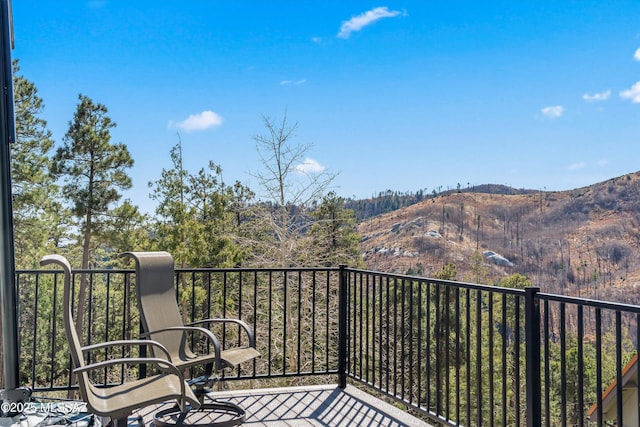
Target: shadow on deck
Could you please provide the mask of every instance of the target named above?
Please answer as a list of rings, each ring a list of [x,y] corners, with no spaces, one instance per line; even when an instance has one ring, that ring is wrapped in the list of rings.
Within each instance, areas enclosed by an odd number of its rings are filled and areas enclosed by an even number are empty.
[[[392,426],[398,427],[407,426],[429,427],[428,424],[391,405],[376,398],[352,386],[341,389],[334,385],[316,386],[215,392],[216,399],[237,403],[247,411],[247,418],[243,425],[256,427],[261,426]],[[145,425],[151,425],[155,413],[165,408],[162,404],[140,410],[135,416],[141,416]],[[190,418],[188,422],[204,423],[206,419]],[[137,418],[131,417],[128,425],[138,426]],[[221,421],[224,419],[210,418],[211,421]]]

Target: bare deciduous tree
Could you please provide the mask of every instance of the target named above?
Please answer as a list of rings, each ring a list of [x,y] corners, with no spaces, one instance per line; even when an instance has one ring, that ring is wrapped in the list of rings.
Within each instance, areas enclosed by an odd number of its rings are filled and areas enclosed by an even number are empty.
[[[260,197],[264,197],[263,204],[264,212],[263,217],[270,222],[268,228],[272,231],[275,242],[270,242],[272,249],[266,248],[264,254],[270,254],[270,262],[272,266],[277,265],[284,267],[294,266],[309,260],[300,251],[299,243],[304,231],[308,229],[312,220],[308,215],[309,208],[318,203],[326,193],[336,175],[321,167],[306,157],[312,145],[308,144],[297,145],[293,143],[298,127],[297,123],[289,124],[286,112],[280,122],[269,117],[263,116],[266,132],[255,136],[258,154],[263,167],[262,171],[253,174],[260,186]]]

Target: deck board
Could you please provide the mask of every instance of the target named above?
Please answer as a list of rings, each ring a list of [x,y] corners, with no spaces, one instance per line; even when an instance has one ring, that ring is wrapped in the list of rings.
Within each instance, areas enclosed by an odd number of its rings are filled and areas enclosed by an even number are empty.
[[[354,426],[429,427],[429,425],[405,412],[350,385],[345,389],[341,389],[334,385],[280,388],[216,392],[215,397],[220,400],[233,402],[243,407],[247,413],[246,422],[242,425],[251,427],[270,426],[321,426],[328,427]],[[167,406],[157,405],[140,411],[136,414],[143,418],[145,425],[152,425],[153,415]],[[136,417],[131,417],[128,425],[137,426]],[[200,417],[199,422],[205,421]],[[191,423],[195,420],[190,418]]]

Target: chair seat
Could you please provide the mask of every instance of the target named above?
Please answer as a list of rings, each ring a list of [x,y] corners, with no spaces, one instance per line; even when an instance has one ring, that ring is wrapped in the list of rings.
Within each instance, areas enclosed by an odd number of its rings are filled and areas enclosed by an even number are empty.
[[[243,363],[261,356],[259,352],[255,348],[251,347],[239,347],[235,348],[229,349],[221,351],[221,358],[226,367],[235,368],[242,363]]]
[[[90,384],[87,390],[87,399],[92,408],[92,412],[98,415],[117,418],[121,415],[125,416],[131,413],[131,408],[147,406],[151,404],[164,402],[173,399],[181,399],[181,385],[178,377],[171,375],[156,375],[151,377],[125,383],[114,387],[100,388]],[[184,387],[185,397],[193,402],[197,402],[197,398],[189,387]]]

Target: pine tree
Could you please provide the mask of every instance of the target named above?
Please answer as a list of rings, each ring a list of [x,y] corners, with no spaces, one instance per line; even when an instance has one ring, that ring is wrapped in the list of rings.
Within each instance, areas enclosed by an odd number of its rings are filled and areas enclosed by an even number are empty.
[[[72,206],[71,211],[78,219],[82,242],[82,269],[88,269],[96,244],[93,239],[102,235],[107,213],[121,197],[119,190],[131,188],[131,180],[125,170],[133,166],[133,161],[125,144],[119,143],[112,144],[110,130],[117,125],[107,115],[107,108],[103,104],[95,103],[88,97],[80,94],[76,111],[63,140],[65,144],[57,150],[53,160],[53,172],[64,179],[63,196]],[[82,331],[86,294],[86,276],[82,274],[78,299],[77,328]]]
[[[50,173],[51,160],[48,154],[54,145],[45,120],[40,117],[44,109],[44,104],[34,83],[19,74],[20,69],[17,59],[13,63],[14,83],[14,95],[16,130],[16,141],[11,146],[12,186],[13,198],[15,255],[17,268],[32,268],[36,266],[39,258],[51,249],[51,243],[59,235],[60,215],[65,216],[57,198],[58,190]]]
[[[182,144],[180,140],[172,149],[170,154],[173,165],[171,169],[163,169],[159,180],[148,183],[153,192],[149,196],[158,202],[156,210],[155,242],[158,249],[169,251],[173,256],[178,266],[205,267],[232,267],[241,263],[243,255],[236,238],[236,230],[242,222],[241,215],[242,199],[246,197],[251,198],[251,192],[239,183],[228,187],[222,179],[222,169],[213,162],[209,162],[207,169],[203,168],[194,175],[184,168]]]
[[[362,261],[359,246],[360,238],[357,229],[354,211],[345,207],[343,198],[338,196],[333,192],[329,192],[322,200],[320,204],[310,215],[314,221],[309,233],[310,239],[311,259],[307,261],[319,266],[333,267],[344,264],[354,267],[361,267]]]
[[[114,253],[121,253],[127,251],[137,251],[150,250],[151,241],[149,219],[148,215],[141,213],[138,208],[127,199],[119,206],[109,212],[106,216],[103,228],[104,232],[102,236],[101,240],[105,246],[105,250]],[[117,264],[114,259],[109,261],[113,263]]]

